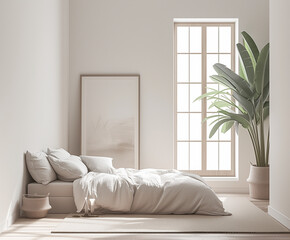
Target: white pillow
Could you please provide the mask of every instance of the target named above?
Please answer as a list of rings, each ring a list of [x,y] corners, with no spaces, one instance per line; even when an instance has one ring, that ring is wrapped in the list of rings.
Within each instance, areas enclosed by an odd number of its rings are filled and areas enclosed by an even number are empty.
[[[31,152],[27,151],[26,154],[26,164],[29,172],[32,177],[37,183],[46,184],[47,184],[57,179],[56,173],[54,171],[47,158],[47,154],[43,152]]]
[[[73,181],[77,179],[82,177],[88,173],[88,170],[85,164],[81,161],[80,157],[72,155],[71,155],[67,158],[63,159],[59,159],[51,155],[47,155],[50,163],[57,174],[58,178],[59,179],[63,181]]]
[[[113,159],[108,157],[92,156],[80,156],[82,160],[86,165],[89,170],[90,171],[94,172],[107,173],[113,173],[114,171],[113,164],[112,166],[112,161]]]
[[[69,153],[65,150],[61,148],[57,149],[53,149],[49,148],[47,150],[47,154],[54,157],[58,159],[66,159],[70,157],[71,156],[70,153]]]

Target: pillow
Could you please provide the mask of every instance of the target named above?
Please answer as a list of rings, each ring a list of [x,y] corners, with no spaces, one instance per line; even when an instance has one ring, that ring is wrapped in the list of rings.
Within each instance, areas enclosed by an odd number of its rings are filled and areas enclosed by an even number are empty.
[[[58,178],[59,179],[63,181],[69,181],[71,182],[77,179],[82,177],[88,173],[88,170],[85,164],[81,161],[80,157],[72,155],[71,155],[67,158],[59,158],[59,159],[52,155],[48,155],[48,158],[50,163],[57,174]]]
[[[80,156],[82,160],[86,165],[89,170],[90,171],[94,172],[109,173],[113,173],[114,169],[114,168],[112,165],[112,161],[113,159],[108,157],[92,156]]]
[[[54,157],[58,159],[66,159],[70,157],[71,156],[70,153],[69,153],[65,150],[61,148],[57,149],[53,149],[49,148],[47,150],[47,154]]]
[[[27,151],[26,154],[26,164],[29,172],[32,177],[37,183],[46,184],[47,184],[57,179],[56,173],[54,171],[47,158],[47,154],[43,152],[31,152]]]

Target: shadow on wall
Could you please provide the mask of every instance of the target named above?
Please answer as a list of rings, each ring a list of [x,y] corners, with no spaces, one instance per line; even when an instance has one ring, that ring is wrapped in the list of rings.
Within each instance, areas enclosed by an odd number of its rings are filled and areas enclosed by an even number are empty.
[[[28,183],[33,182],[33,180],[28,171],[26,166],[25,153],[23,153],[23,167],[22,176],[20,179],[19,184],[16,184],[12,196],[12,200],[9,205],[4,222],[1,225],[0,232],[1,232],[6,229],[12,224],[14,223],[16,219],[20,216],[22,216],[21,205],[22,207],[22,195],[26,193],[27,193],[27,187]],[[19,186],[20,188],[16,187]]]

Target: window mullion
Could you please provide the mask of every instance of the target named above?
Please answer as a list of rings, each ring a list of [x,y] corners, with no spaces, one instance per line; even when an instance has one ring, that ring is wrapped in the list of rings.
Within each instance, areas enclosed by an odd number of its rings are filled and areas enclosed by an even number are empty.
[[[236,32],[235,28],[235,24],[232,24],[231,27],[231,67],[232,71],[234,71],[236,70],[235,61],[235,32]],[[235,131],[233,127],[232,126],[231,133],[231,170],[233,175],[235,172],[236,165],[235,162],[235,146],[236,142],[235,137]],[[232,101],[236,102],[235,101],[235,100],[232,96]]]
[[[219,128],[217,132],[218,136],[218,170],[220,170],[220,141],[219,143],[220,137],[220,130]],[[220,27],[218,27],[218,63],[220,63],[220,53],[219,55],[220,49]],[[220,84],[218,84],[218,92],[220,89]],[[221,94],[218,94],[218,98],[220,95]]]
[[[206,26],[202,26],[202,94],[205,94],[206,92],[206,70],[207,72],[206,65]],[[206,141],[207,130],[206,127],[207,127],[206,122],[203,122],[202,125],[202,172],[205,172],[206,170],[206,165],[207,153],[206,148],[207,150]],[[205,119],[206,115],[206,107],[207,109],[206,102],[206,98],[203,98],[202,101],[202,119]]]
[[[191,105],[190,98],[190,84],[188,84],[188,97],[189,95],[188,100],[189,101],[188,108],[188,131],[189,131],[188,135],[189,139],[188,146],[188,168],[190,171],[190,153],[191,155],[190,148],[190,138],[191,140],[190,133],[190,129],[191,125],[190,127],[191,114],[189,113],[190,111],[190,103]],[[188,82],[190,82],[190,54],[188,54]],[[188,29],[188,53],[190,53],[190,26]]]

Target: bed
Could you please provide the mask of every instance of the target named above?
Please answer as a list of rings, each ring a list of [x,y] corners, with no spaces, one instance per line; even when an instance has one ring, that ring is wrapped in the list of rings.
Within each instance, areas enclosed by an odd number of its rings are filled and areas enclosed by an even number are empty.
[[[50,194],[50,203],[52,207],[49,213],[68,213],[79,212],[83,210],[87,200],[94,199],[94,207],[98,213],[131,213],[154,214],[193,214],[218,215],[230,215],[224,209],[222,203],[208,185],[197,175],[183,173],[176,170],[168,170],[146,169],[141,170],[127,169],[116,169],[114,173],[100,173],[90,172],[83,177],[76,180],[74,182],[54,181],[46,185],[35,183],[29,183],[28,188],[28,194]]]
[[[52,208],[49,213],[67,213],[80,212],[89,207],[97,213],[119,213],[142,214],[192,214],[221,215],[223,216],[230,215],[223,207],[222,203],[213,191],[200,176],[194,174],[184,173],[177,170],[147,169],[138,170],[129,168],[114,168],[112,164],[112,158],[93,156],[77,156],[71,155],[63,149],[48,149],[47,153],[27,153],[27,164],[30,174],[37,183],[30,183],[28,186],[28,194],[38,194],[42,195],[49,194],[50,202]]]

